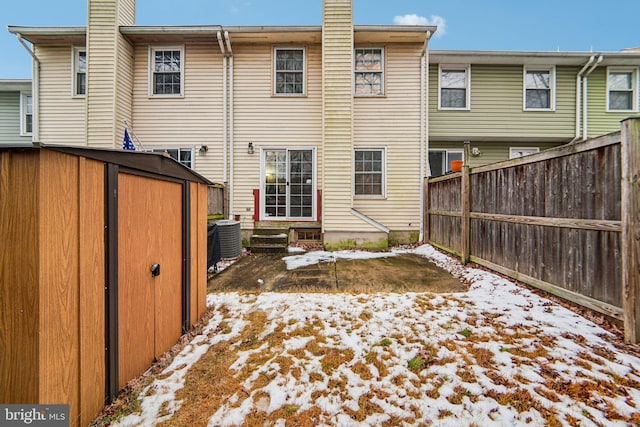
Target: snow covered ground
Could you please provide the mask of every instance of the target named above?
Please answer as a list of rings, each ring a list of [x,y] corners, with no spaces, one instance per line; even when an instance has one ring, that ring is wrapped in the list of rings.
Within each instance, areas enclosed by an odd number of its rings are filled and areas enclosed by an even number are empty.
[[[208,295],[208,304],[215,312],[201,334],[195,337],[154,381],[142,391],[140,410],[123,418],[117,426],[149,426],[166,420],[175,425],[229,426],[234,425],[298,425],[376,426],[381,425],[499,426],[586,425],[640,425],[640,359],[620,352],[606,338],[609,333],[581,316],[489,272],[465,267],[427,245],[415,249],[388,253],[384,257],[413,252],[426,257],[471,285],[468,293],[446,294],[415,293],[389,294],[216,293]],[[288,268],[345,258],[363,258],[382,255],[344,251],[335,253],[314,252],[286,257]]]

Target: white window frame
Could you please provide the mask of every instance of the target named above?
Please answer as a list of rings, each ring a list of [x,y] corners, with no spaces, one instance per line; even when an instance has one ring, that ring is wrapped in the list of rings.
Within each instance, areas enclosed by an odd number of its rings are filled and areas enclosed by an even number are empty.
[[[87,74],[85,68],[85,93],[83,94],[78,93],[77,76],[79,72],[78,67],[78,58],[80,53],[84,53],[86,59],[88,59],[86,56],[86,47],[72,47],[71,63],[72,73],[72,98],[86,98],[87,80]],[[86,62],[85,65],[86,68]]]
[[[438,69],[438,110],[452,110],[467,111],[471,110],[471,64],[463,65],[457,65],[439,64]],[[465,71],[465,107],[442,107],[442,89],[446,89],[442,87],[442,75],[443,71]]]
[[[20,92],[20,136],[32,136],[33,132],[34,120],[33,114],[34,108],[33,101],[33,97],[31,92]],[[26,112],[27,101],[27,97],[31,97],[31,103],[32,131],[28,132],[26,128],[27,121],[26,120],[27,113]]]
[[[546,65],[536,66],[531,65],[529,66],[525,65],[523,68],[523,111],[555,111],[556,107],[556,69],[555,65],[545,66]],[[527,94],[526,77],[529,72],[545,72],[549,72],[550,87],[549,89],[550,93],[549,108],[527,108]]]
[[[307,94],[307,55],[305,46],[274,46],[272,50],[272,95],[278,97],[305,97]],[[303,55],[302,82],[302,93],[281,93],[277,91],[277,75],[279,71],[277,69],[277,52],[281,50],[301,50]]]
[[[637,112],[638,110],[638,67],[630,67],[608,66],[606,76],[606,83],[607,87],[606,92],[606,112],[620,113]],[[631,91],[632,95],[632,110],[624,110],[610,109],[610,97],[609,76],[612,72],[615,73],[631,73],[632,85]]]
[[[185,53],[185,49],[184,45],[174,45],[172,46],[149,46],[148,63],[148,96],[151,98],[184,98],[184,83]],[[155,64],[155,51],[180,51],[180,94],[154,94],[155,85],[154,82]]]
[[[529,155],[535,154],[540,152],[540,148],[538,147],[509,147],[509,159],[513,159],[523,157]],[[523,151],[521,150],[532,151],[529,154],[517,155],[519,151]]]
[[[354,77],[354,85],[353,90],[354,96],[359,97],[380,97],[385,95],[385,51],[384,47],[373,46],[369,47],[358,47],[354,49],[354,71],[353,69]],[[368,73],[379,73],[380,75],[381,88],[380,93],[360,94],[356,92],[356,82],[355,75],[358,73]],[[356,69],[357,62],[356,61],[356,55],[358,50],[379,50],[381,57],[381,67],[380,71],[365,71]]]
[[[432,149],[428,149],[429,153],[434,152],[445,152],[445,157],[444,159],[445,163],[445,167],[443,173],[443,175],[450,171],[450,164],[449,155],[453,153],[460,154],[463,161],[464,161],[464,149],[455,149],[437,148]],[[429,162],[429,169],[431,176],[434,176],[431,171],[431,165]],[[428,160],[428,154],[427,156],[427,162]]]
[[[388,174],[387,167],[388,162],[387,159],[387,148],[383,146],[367,146],[365,147],[355,147],[353,151],[353,175],[352,194],[355,199],[387,199],[387,178]],[[381,161],[382,159],[382,167],[381,194],[356,194],[356,179],[355,181],[356,172],[355,163],[356,165],[355,153],[359,151],[382,151]]]
[[[159,154],[164,154],[165,150],[168,155],[168,150],[178,150],[178,159],[173,159],[181,164],[190,168],[190,169],[194,169],[194,161],[195,157],[194,148],[192,147],[184,147],[169,146],[165,147],[146,147],[143,151]],[[180,152],[191,152],[190,159],[190,165],[186,164],[179,160]]]

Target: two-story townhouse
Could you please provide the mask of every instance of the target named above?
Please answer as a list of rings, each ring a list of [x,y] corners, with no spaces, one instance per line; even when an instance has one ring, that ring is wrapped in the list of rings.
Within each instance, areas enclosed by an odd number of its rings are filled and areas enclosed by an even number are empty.
[[[28,144],[32,142],[33,119],[33,101],[31,89],[31,80],[27,79],[4,79],[0,81],[0,144]]]
[[[88,1],[88,27],[9,27],[9,31],[31,42],[37,70],[34,83],[38,89],[35,140],[46,143],[120,148],[125,127],[134,132],[147,150],[163,150],[213,181],[227,183],[229,216],[240,220],[247,235],[255,227],[280,227],[308,237],[320,237],[329,248],[360,246],[383,248],[391,241],[418,241],[421,233],[422,184],[427,168],[427,45],[435,26],[370,26],[352,25],[352,0],[324,0],[322,25],[298,27],[135,26],[135,0]]]
[[[621,120],[640,111],[639,78],[640,54],[630,51],[598,53],[582,52],[432,51],[430,55],[429,141],[429,156],[432,175],[439,175],[450,170],[450,161],[463,159],[463,141],[470,141],[472,149],[470,165],[477,166],[533,153],[562,144],[619,130]]]

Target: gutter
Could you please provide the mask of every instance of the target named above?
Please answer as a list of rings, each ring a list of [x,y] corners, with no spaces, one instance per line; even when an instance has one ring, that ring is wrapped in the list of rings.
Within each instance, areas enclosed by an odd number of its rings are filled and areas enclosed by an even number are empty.
[[[425,159],[427,159],[428,145],[428,117],[429,113],[428,106],[428,99],[429,95],[428,90],[429,57],[428,53],[428,43],[433,32],[426,30],[425,37],[425,41],[421,52],[420,93],[420,154],[419,158],[420,164],[419,172],[420,188],[420,193],[419,197],[420,203],[420,217],[419,221],[420,227],[418,240],[422,243],[424,236],[424,213],[424,189],[425,167]],[[428,167],[429,173],[430,176],[430,167]]]
[[[232,219],[233,211],[234,185],[234,60],[229,33],[225,29],[224,34],[226,45],[228,61],[229,85],[229,95],[228,102],[229,114],[229,172],[229,215]]]
[[[40,66],[40,61],[31,48],[26,43],[20,33],[16,33],[17,40],[23,45],[32,58],[32,73],[33,77],[32,82],[32,101],[33,115],[32,141],[40,141],[39,128],[39,88]]]
[[[576,79],[576,91],[575,124],[575,137],[572,142],[574,142],[578,140],[580,136],[581,126],[580,118],[581,110],[581,92],[583,75],[589,67],[596,59],[595,55],[592,55],[587,62],[577,74]]]
[[[588,77],[598,66],[604,59],[604,55],[600,54],[597,60],[584,74],[582,78],[583,84],[582,97],[583,95],[583,109],[582,113],[583,117],[582,135],[582,139],[585,140],[588,138]]]
[[[226,86],[227,82],[226,78],[227,60],[227,56],[224,45],[224,42],[222,38],[222,33],[219,29],[216,34],[217,39],[223,60],[222,71],[223,95],[223,182],[226,186],[227,182],[227,134],[227,91]]]

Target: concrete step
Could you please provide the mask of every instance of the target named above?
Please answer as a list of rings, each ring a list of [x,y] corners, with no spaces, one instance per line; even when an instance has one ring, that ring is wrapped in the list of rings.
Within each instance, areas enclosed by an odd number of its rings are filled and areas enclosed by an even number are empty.
[[[287,253],[287,246],[279,245],[259,244],[255,244],[257,245],[252,244],[250,248],[252,253],[283,253],[281,254]]]
[[[251,236],[251,246],[264,244],[271,245],[282,245],[286,248],[288,245],[288,234],[283,234],[263,235],[255,234]]]
[[[253,233],[253,235],[276,235],[283,234],[288,236],[289,232],[289,228],[278,228],[274,227],[270,228],[265,227],[261,228],[254,228]]]

